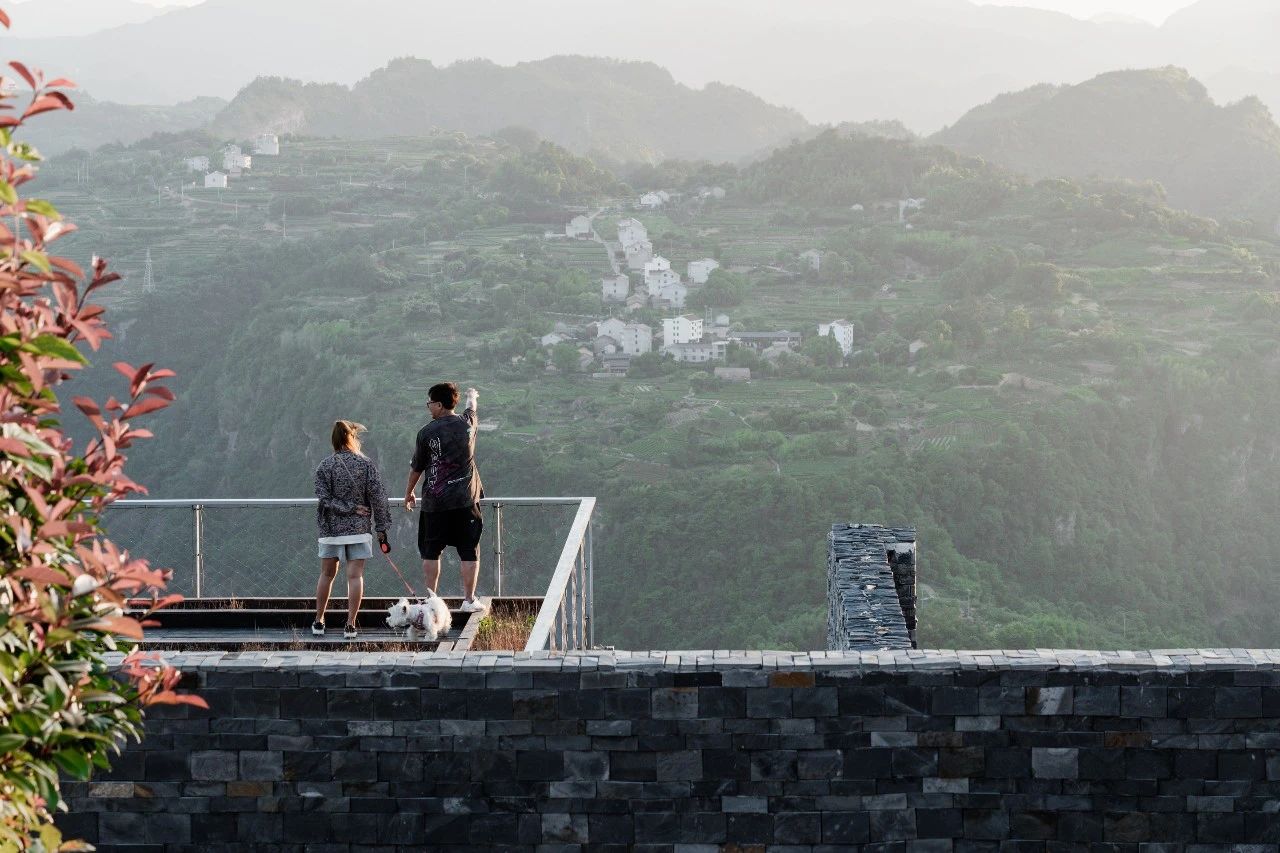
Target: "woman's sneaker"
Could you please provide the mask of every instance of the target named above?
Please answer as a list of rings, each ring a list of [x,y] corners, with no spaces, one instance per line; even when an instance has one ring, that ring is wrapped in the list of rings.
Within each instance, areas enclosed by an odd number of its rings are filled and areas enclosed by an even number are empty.
[[[343,634],[343,638],[349,640],[357,638],[358,632],[355,625],[348,624],[344,627]]]
[[[311,633],[316,636],[324,636],[326,628],[325,623],[318,621],[314,621],[311,627]]]
[[[469,613],[476,612],[481,612],[487,609],[485,605],[478,599],[464,599],[459,608],[461,612]]]

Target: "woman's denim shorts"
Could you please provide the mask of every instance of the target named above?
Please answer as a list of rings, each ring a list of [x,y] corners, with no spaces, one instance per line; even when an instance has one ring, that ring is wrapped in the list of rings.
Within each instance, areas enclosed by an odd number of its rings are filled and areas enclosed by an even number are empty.
[[[371,558],[373,554],[371,537],[367,537],[363,542],[340,544],[332,544],[318,543],[319,558],[336,558],[342,562]]]

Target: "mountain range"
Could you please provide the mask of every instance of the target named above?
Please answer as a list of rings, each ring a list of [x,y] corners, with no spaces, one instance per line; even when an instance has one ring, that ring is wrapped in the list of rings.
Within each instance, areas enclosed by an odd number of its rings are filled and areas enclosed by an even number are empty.
[[[1111,72],[1074,86],[1041,85],[999,97],[970,111],[954,125],[934,135],[929,141],[990,160],[1033,177],[1102,177],[1160,182],[1172,204],[1221,219],[1249,219],[1267,226],[1280,225],[1280,131],[1266,106],[1253,96],[1225,106],[1214,103],[1204,86],[1183,69],[1172,68]]]
[[[205,94],[229,98],[259,75],[353,85],[369,71],[401,56],[425,57],[440,65],[482,56],[503,66],[567,53],[651,62],[670,70],[678,82],[697,87],[716,81],[744,88],[771,102],[797,109],[811,121],[830,123],[900,117],[912,130],[930,132],[955,121],[969,106],[1038,83],[1075,83],[1111,69],[1176,65],[1188,68],[1220,96],[1257,95],[1274,108],[1280,106],[1280,57],[1272,35],[1280,30],[1280,5],[1266,0],[1200,0],[1159,26],[1102,20],[1086,21],[1044,10],[982,5],[964,0],[799,0],[781,5],[773,0],[649,0],[642,7],[575,0],[540,3],[527,0],[474,0],[466,5],[433,0],[364,0],[358,7],[335,0],[209,0],[133,23],[122,10],[122,25],[95,33],[34,38],[48,29],[23,30],[19,17],[9,49],[52,72],[74,77],[98,98],[129,103],[171,103]],[[87,0],[48,0],[52,3],[84,4]]]
[[[309,84],[278,78],[260,78],[242,90],[216,118],[212,129],[220,136],[243,138],[264,131],[363,138],[426,134],[435,128],[485,135],[509,126],[525,127],[567,148],[619,160],[655,161],[667,158],[737,160],[808,131],[810,125],[795,111],[774,106],[743,90],[715,83],[696,90],[677,83],[668,71],[653,64],[566,56],[502,67],[485,59],[460,62],[441,68],[426,60],[399,58],[349,88],[338,84]]]

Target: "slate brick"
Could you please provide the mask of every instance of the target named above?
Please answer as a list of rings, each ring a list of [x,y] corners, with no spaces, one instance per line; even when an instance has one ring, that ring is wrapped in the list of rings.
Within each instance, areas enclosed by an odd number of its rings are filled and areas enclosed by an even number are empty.
[[[199,781],[229,781],[237,778],[238,770],[238,757],[236,752],[213,750],[195,752],[190,757],[190,778]]]
[[[564,762],[564,753],[546,750],[530,750],[518,753],[516,775],[517,780],[551,781],[561,779],[565,777]]]
[[[937,775],[944,778],[965,778],[977,776],[982,774],[985,766],[985,758],[984,749],[973,747],[966,747],[958,749],[943,749],[938,751],[939,762]]]
[[[838,844],[843,845],[868,843],[870,835],[870,817],[868,813],[848,812],[823,812],[822,817],[822,841],[826,844]]]
[[[1166,688],[1156,687],[1132,687],[1126,686],[1121,688],[1121,717],[1163,717],[1167,714],[1168,692]]]

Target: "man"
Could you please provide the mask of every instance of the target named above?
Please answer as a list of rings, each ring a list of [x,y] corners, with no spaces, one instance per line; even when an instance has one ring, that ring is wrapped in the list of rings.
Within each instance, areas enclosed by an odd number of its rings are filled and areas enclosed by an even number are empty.
[[[440,556],[446,547],[454,546],[460,559],[464,599],[461,608],[466,613],[484,609],[475,597],[479,570],[478,551],[483,525],[479,501],[484,495],[474,456],[477,428],[476,412],[478,393],[473,387],[466,391],[466,407],[461,416],[454,413],[460,395],[455,383],[434,384],[429,390],[427,407],[432,419],[417,435],[405,496],[406,511],[412,511],[416,502],[413,488],[425,472],[418,530],[418,545],[427,586],[433,591],[437,590],[441,571]]]

